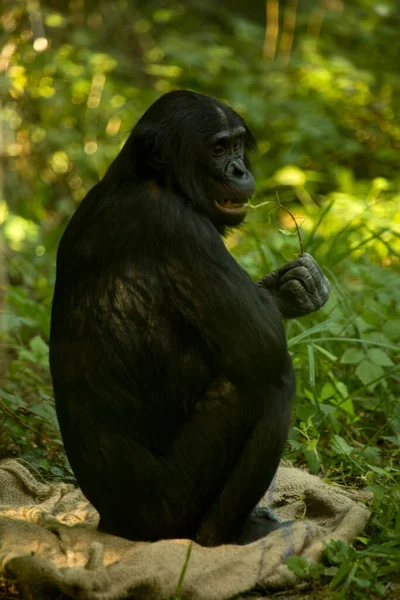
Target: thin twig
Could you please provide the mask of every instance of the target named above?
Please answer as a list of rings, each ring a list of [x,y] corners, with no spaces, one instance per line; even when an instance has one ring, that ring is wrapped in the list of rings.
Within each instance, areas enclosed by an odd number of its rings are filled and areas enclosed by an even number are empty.
[[[277,201],[266,201],[256,205],[251,204],[249,201],[248,204],[254,210],[262,207],[271,204],[284,210],[289,214],[293,221],[295,226],[300,248],[300,255],[304,254],[303,242],[302,241],[300,229],[297,222],[296,218],[290,210],[280,203],[279,198],[277,194]]]
[[[292,212],[287,208],[281,204],[278,195],[277,196],[277,203],[279,207],[283,209],[289,214],[293,221],[295,226],[298,239],[300,248],[300,255],[304,255],[304,250],[301,235],[300,229],[299,227],[296,219]]]

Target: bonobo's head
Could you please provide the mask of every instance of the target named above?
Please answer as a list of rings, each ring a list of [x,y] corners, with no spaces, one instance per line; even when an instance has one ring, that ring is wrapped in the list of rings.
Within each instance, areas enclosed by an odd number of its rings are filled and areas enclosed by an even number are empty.
[[[218,100],[201,94],[183,90],[168,93],[157,100],[146,112],[133,130],[127,144],[127,149],[134,158],[135,179],[154,179],[162,186],[176,190],[194,205],[195,209],[207,215],[222,232],[226,226],[236,226],[245,218],[247,202],[254,192],[255,184],[250,169],[248,153],[255,145],[255,141],[243,119],[231,109]]]

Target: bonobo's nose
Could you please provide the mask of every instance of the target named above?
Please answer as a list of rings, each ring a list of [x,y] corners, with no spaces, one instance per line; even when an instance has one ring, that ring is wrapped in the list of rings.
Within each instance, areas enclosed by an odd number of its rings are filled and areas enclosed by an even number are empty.
[[[235,160],[230,161],[227,166],[226,171],[227,174],[236,178],[242,179],[246,176],[247,170],[242,160],[237,159],[233,159]]]

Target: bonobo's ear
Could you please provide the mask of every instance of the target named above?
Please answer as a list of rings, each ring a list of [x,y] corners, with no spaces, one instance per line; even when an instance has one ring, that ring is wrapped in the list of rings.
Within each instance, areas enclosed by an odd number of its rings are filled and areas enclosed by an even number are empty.
[[[133,148],[138,161],[139,162],[154,171],[160,171],[164,168],[165,164],[164,148],[161,142],[161,138],[154,126],[144,125],[139,125],[132,132]]]

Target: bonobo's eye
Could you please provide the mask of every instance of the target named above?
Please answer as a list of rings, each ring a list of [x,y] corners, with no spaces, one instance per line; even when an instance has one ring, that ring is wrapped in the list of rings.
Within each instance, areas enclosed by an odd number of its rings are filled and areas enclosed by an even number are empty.
[[[237,152],[240,150],[241,150],[242,144],[242,140],[243,139],[239,138],[234,142],[233,149],[236,153]]]
[[[219,144],[212,148],[212,155],[215,157],[220,157],[224,155],[225,153],[225,148],[223,145]]]

